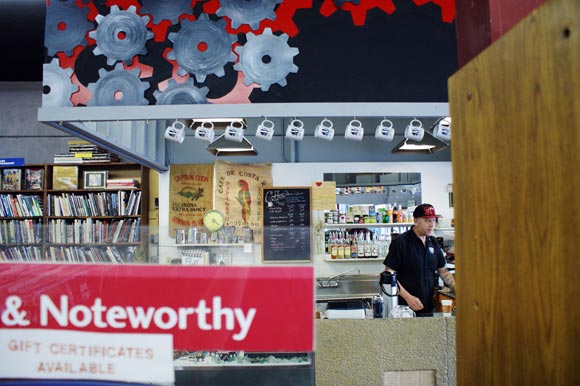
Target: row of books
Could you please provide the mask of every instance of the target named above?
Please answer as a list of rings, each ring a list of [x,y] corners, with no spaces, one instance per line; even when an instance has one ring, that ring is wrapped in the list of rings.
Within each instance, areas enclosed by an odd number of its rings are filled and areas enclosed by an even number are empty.
[[[44,168],[33,167],[35,168],[24,168],[24,180],[22,180],[22,169],[18,168],[6,168],[2,170],[0,185],[0,190],[9,191],[30,190],[42,190],[44,185]]]
[[[42,204],[40,197],[36,195],[8,194],[0,194],[0,217],[28,217],[41,216],[43,215]]]
[[[49,194],[47,198],[48,202],[46,208],[47,216],[71,216],[75,217],[82,216],[134,216],[139,215],[140,211],[141,195],[142,191],[131,191],[104,192],[74,193],[63,193],[60,195]]]
[[[58,247],[54,246],[47,249],[46,254],[46,259],[56,262],[89,263],[120,263],[131,262],[131,256],[134,256],[134,248],[128,247],[121,249],[114,246],[100,247],[66,247],[62,246]]]
[[[11,244],[34,243],[40,243],[42,239],[42,220],[36,220],[28,219],[26,220],[0,220],[0,244]]]
[[[117,220],[110,222],[88,218],[83,220],[77,219],[73,220],[55,219],[48,221],[48,242],[60,244],[88,244],[111,243],[127,242],[134,243],[139,242],[140,238],[140,219],[127,219]]]
[[[24,261],[28,262],[41,261],[42,259],[42,254],[40,246],[20,246],[16,247],[4,248],[0,245],[0,261]]]

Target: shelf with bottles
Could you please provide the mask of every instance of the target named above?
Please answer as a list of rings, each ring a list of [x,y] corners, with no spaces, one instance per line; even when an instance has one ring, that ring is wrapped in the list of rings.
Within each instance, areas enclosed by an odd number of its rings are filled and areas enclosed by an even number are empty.
[[[323,224],[323,228],[328,230],[333,229],[346,229],[344,228],[353,229],[379,228],[394,228],[398,227],[407,229],[413,226],[413,222],[408,222],[406,223],[360,223],[354,224],[356,223]]]
[[[337,261],[347,260],[358,261],[379,261],[383,259],[387,252],[390,241],[390,234],[381,234],[367,229],[355,228],[349,230],[343,228],[336,230],[327,230],[325,233],[325,261]]]

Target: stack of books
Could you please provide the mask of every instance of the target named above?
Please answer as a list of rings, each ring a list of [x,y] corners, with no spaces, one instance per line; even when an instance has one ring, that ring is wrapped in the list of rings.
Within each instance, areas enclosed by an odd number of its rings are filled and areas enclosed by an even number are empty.
[[[140,185],[138,180],[132,179],[125,179],[115,178],[113,179],[107,179],[106,184],[106,188],[109,189],[119,189],[138,188]]]
[[[54,154],[53,161],[54,164],[68,164],[72,163],[76,164],[95,163],[103,163],[118,162],[119,160],[118,156],[104,150],[96,145],[84,140],[70,140],[68,143],[69,153],[58,153]]]

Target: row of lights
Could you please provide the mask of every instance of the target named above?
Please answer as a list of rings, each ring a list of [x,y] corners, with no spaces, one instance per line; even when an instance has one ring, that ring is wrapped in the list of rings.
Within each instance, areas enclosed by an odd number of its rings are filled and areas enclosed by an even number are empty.
[[[241,143],[244,137],[244,122],[235,119],[225,129],[224,138],[230,141]],[[394,139],[395,131],[392,121],[385,118],[376,126],[375,135],[376,139],[390,142]],[[419,142],[423,139],[425,131],[420,120],[413,118],[406,127],[404,133],[405,138]],[[185,137],[185,124],[176,120],[172,125],[167,127],[164,138],[174,142],[182,143]],[[324,118],[315,128],[314,137],[329,141],[333,140],[335,131],[331,120]],[[451,120],[448,116],[438,121],[433,131],[433,136],[444,141],[451,141]],[[304,123],[299,119],[294,118],[288,125],[285,134],[285,138],[300,141],[304,138]],[[364,129],[360,121],[354,118],[346,125],[345,138],[349,140],[361,141],[364,135]],[[194,131],[195,138],[209,142],[214,142],[214,124],[210,121],[203,121]],[[275,123],[266,118],[257,126],[255,137],[269,141],[273,139]]]

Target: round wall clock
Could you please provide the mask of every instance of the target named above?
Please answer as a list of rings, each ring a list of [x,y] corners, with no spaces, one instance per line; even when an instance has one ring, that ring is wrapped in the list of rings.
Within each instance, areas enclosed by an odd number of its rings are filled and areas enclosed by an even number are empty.
[[[203,223],[206,228],[211,232],[216,232],[222,228],[224,224],[224,215],[220,211],[216,210],[210,210],[204,214],[203,219]]]

